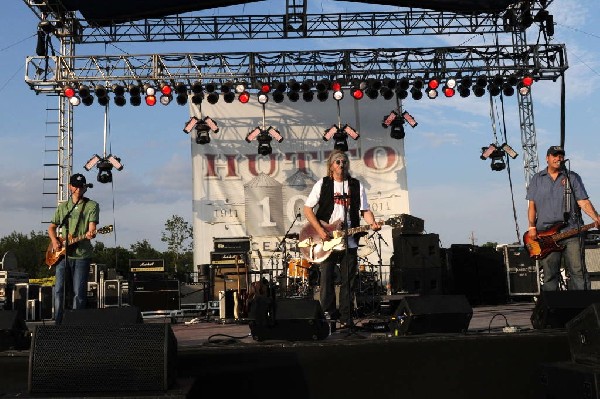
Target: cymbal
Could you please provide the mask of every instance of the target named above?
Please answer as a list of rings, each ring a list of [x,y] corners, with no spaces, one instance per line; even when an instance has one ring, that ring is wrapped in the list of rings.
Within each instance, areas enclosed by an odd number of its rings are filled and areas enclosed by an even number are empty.
[[[286,234],[285,237],[287,239],[299,239],[299,234],[297,233],[289,233],[291,234]]]

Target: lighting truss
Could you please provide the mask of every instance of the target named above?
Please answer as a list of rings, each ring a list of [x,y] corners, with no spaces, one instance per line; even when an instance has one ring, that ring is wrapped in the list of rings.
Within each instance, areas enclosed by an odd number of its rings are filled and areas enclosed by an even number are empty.
[[[26,59],[25,82],[37,93],[60,93],[67,84],[84,84],[92,87],[101,84],[124,82],[128,84],[150,82],[155,85],[162,81],[171,80],[195,82],[199,70],[203,70],[203,79],[223,85],[231,80],[257,82],[267,78],[288,82],[293,79],[300,82],[307,80],[319,81],[325,78],[336,77],[344,78],[346,88],[352,87],[350,82],[369,78],[381,80],[386,78],[398,81],[403,78],[415,79],[439,68],[443,63],[445,74],[449,77],[466,71],[474,76],[483,75],[523,75],[532,73],[535,80],[557,80],[568,67],[566,60],[566,50],[564,44],[536,44],[527,47],[527,53],[523,54],[520,46],[512,45],[467,46],[442,48],[405,48],[314,51],[298,51],[251,53],[195,53],[162,55],[158,54],[123,55],[59,56],[47,57],[31,56]],[[106,77],[106,70],[111,70],[112,76]]]

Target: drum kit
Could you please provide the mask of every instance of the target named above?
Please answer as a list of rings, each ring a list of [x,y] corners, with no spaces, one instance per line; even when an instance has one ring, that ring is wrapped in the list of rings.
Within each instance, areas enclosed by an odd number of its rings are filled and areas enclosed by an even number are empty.
[[[279,292],[283,297],[296,298],[305,298],[313,296],[312,285],[314,273],[318,273],[318,267],[312,264],[307,260],[301,257],[297,247],[299,235],[295,233],[285,235],[282,247],[284,252],[282,259],[283,272],[280,276],[279,283],[280,288]],[[292,249],[291,253],[287,253],[288,246],[285,240],[290,240]]]

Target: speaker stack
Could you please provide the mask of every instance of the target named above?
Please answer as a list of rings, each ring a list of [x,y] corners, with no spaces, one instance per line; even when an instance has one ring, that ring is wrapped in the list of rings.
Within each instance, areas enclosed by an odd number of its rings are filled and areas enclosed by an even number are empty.
[[[394,253],[390,261],[390,277],[391,293],[442,294],[442,270],[441,253],[439,243],[439,236],[435,234],[421,234],[424,226],[422,220],[408,215],[402,215],[406,219],[399,227],[395,227],[392,231]]]

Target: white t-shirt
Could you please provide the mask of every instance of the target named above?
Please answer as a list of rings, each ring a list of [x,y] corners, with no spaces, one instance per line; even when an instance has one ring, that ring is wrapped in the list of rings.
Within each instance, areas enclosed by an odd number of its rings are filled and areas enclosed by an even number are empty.
[[[323,221],[330,224],[339,221],[344,222],[344,195],[349,206],[350,200],[348,190],[348,181],[340,182],[334,180],[334,207],[329,221]],[[319,179],[313,187],[304,205],[313,208],[318,204],[320,198],[321,188],[323,183],[323,179]],[[361,182],[360,182],[360,211],[365,211],[370,209],[365,190]],[[348,236],[348,248],[357,248],[357,243],[353,236]],[[351,225],[350,215],[348,213],[347,218],[350,227],[358,227]]]

